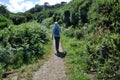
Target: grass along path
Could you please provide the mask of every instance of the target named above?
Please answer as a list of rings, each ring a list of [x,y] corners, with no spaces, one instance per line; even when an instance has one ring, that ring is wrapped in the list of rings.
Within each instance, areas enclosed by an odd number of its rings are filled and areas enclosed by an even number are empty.
[[[63,60],[65,59],[63,59],[65,56],[63,52],[62,54],[63,50],[61,46],[61,42],[60,44],[60,48],[59,49],[61,53],[59,54],[55,54],[55,48],[54,43],[53,41],[53,46],[52,47],[53,51],[50,58],[49,57],[48,61],[45,62],[37,71],[33,73],[33,79],[31,80],[66,80],[66,76],[64,68],[64,61]]]
[[[86,61],[88,56],[87,55],[85,51],[85,49],[84,40],[82,40],[80,41],[74,38],[70,38],[65,36],[62,36],[63,48],[66,52],[67,50],[67,55],[65,59],[65,70],[67,71],[65,71],[68,78],[68,80],[97,80],[97,79],[94,73],[86,73],[85,71],[87,67]]]
[[[53,51],[50,49],[52,45],[52,44],[51,40],[47,46],[45,46],[46,54],[42,56],[44,57],[40,57],[42,58],[40,59],[36,62],[32,64],[28,65],[22,67],[16,71],[14,71],[14,73],[7,76],[7,78],[2,79],[5,80],[32,80],[32,76],[33,72],[39,69],[41,65],[42,66],[44,63],[44,62],[50,58],[51,54],[48,54]]]

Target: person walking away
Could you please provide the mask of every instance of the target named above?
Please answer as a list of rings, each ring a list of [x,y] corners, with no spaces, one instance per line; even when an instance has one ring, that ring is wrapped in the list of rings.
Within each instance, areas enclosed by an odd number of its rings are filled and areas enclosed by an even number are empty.
[[[55,44],[56,52],[59,53],[59,45],[60,37],[61,29],[57,21],[56,23],[55,21],[54,26],[52,36],[52,40],[54,36],[55,42]]]

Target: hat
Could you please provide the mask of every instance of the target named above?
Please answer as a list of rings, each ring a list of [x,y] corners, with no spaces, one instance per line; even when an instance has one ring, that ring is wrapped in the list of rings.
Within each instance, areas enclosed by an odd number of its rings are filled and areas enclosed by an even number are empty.
[[[55,22],[55,24],[58,24],[58,22]]]

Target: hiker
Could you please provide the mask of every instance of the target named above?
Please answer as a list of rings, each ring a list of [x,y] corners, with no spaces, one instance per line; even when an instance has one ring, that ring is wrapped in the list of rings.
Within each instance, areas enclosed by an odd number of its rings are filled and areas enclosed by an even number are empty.
[[[54,26],[52,36],[52,40],[54,36],[55,42],[55,44],[56,52],[59,53],[59,47],[60,35],[61,29],[57,21],[56,23],[55,21]]]

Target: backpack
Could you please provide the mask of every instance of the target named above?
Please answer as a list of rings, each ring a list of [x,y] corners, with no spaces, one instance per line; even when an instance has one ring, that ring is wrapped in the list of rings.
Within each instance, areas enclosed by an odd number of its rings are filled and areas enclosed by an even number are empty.
[[[56,35],[60,35],[60,33],[59,28],[55,28],[54,33]]]

